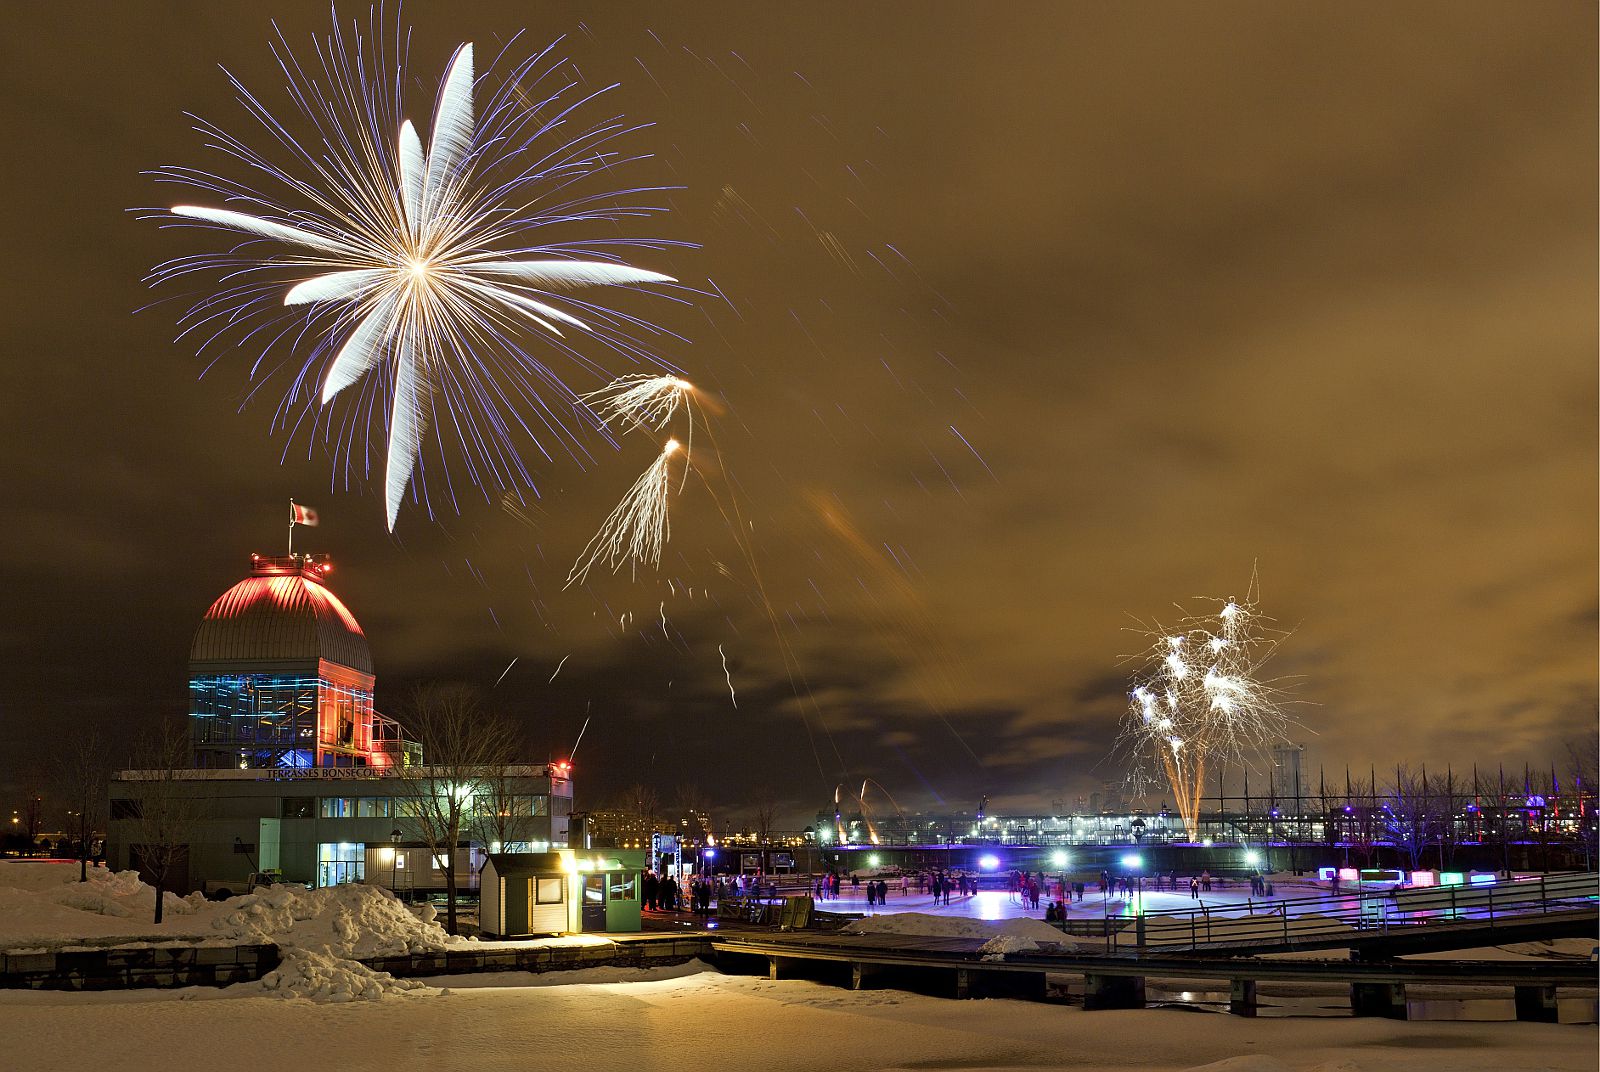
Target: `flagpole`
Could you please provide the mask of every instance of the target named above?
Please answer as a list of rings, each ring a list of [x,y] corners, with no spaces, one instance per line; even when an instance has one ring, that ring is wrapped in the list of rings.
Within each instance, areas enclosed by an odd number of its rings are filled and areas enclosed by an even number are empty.
[[[295,504],[293,498],[290,499],[291,509],[291,519],[289,523],[288,550],[289,557],[293,558],[293,538],[295,523]]]

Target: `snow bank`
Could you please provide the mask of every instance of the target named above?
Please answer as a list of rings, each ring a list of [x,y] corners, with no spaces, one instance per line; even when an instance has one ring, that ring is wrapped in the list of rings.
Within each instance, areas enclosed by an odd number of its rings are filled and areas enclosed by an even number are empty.
[[[20,944],[48,947],[95,938],[122,937],[184,937],[205,933],[214,906],[197,893],[184,898],[170,892],[163,893],[163,925],[153,924],[154,889],[140,880],[136,872],[113,872],[100,868],[88,869],[88,880],[80,883],[77,863],[8,861],[0,865],[0,944],[11,948]]]
[[[354,885],[308,890],[298,886],[277,886],[221,902],[209,902],[198,892],[186,898],[164,894],[164,924],[153,925],[154,890],[133,873],[91,869],[88,882],[78,882],[79,868],[73,863],[0,864],[0,947],[58,948],[91,939],[158,940],[196,940],[218,944],[276,944],[282,953],[282,965],[255,984],[244,984],[232,989],[334,1002],[377,999],[393,993],[427,988],[422,984],[369,970],[357,958],[439,951],[455,943],[427,914],[421,920],[382,888]]]
[[[313,890],[289,886],[276,886],[222,903],[226,913],[213,922],[214,936],[237,943],[272,942],[284,949],[300,949],[346,958],[360,958],[441,951],[451,944],[451,938],[431,920],[422,921],[388,892],[375,886],[344,885]]]
[[[257,986],[267,994],[290,998],[301,998],[320,1003],[379,1000],[391,994],[430,989],[424,984],[413,980],[399,979],[386,972],[376,972],[358,962],[307,949],[286,949],[280,967],[262,977]]]
[[[908,912],[875,916],[853,922],[841,930],[847,934],[896,934],[951,938],[983,939],[985,943],[979,951],[987,955],[1003,955],[1007,953],[1043,951],[1055,948],[1075,948],[1083,943],[1052,925],[1032,918],[1017,918],[1001,921],[988,921]],[[1097,946],[1104,944],[1098,941],[1088,943]]]

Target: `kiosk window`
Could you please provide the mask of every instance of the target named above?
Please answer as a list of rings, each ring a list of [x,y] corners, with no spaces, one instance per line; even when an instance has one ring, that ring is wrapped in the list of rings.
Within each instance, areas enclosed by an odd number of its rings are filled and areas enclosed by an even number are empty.
[[[630,901],[635,899],[635,875],[631,874],[615,874],[610,876],[609,895],[611,900]]]
[[[563,901],[562,879],[558,877],[536,879],[536,904],[559,904]]]

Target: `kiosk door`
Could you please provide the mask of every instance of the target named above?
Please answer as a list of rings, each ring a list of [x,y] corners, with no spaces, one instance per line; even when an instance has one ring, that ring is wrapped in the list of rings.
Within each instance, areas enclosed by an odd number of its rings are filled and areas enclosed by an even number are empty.
[[[607,928],[607,876],[603,874],[588,874],[583,876],[581,919],[581,927],[584,932],[605,932]]]

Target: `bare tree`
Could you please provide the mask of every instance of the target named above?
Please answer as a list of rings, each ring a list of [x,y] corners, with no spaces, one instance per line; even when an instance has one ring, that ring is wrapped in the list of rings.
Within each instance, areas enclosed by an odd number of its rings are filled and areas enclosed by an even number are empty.
[[[762,848],[768,846],[775,828],[778,806],[775,798],[770,791],[761,791],[753,803],[751,817],[752,827]]]
[[[80,882],[87,881],[87,861],[92,856],[90,839],[99,824],[104,820],[108,799],[108,779],[113,763],[110,751],[103,739],[91,731],[69,738],[56,760],[56,781],[61,797],[70,804],[69,815],[77,829],[78,854],[80,861]]]
[[[159,924],[163,921],[164,893],[181,866],[186,869],[189,846],[198,819],[204,814],[205,802],[197,791],[197,783],[183,779],[191,760],[191,741],[186,727],[170,720],[139,742],[134,751],[133,768],[124,775],[135,784],[130,800],[130,850],[140,874],[154,889],[155,902],[153,922]]]
[[[1584,738],[1567,744],[1569,767],[1568,776],[1572,786],[1575,810],[1578,816],[1578,841],[1586,869],[1593,866],[1600,834],[1600,827],[1597,823],[1597,807],[1600,803],[1600,790],[1596,789],[1600,773],[1600,730],[1591,729]]]
[[[622,812],[640,828],[640,832],[646,837],[653,832],[659,823],[661,807],[659,797],[655,790],[645,785],[637,783],[624,790],[618,803],[618,809]]]
[[[1406,764],[1398,764],[1395,769],[1394,779],[1386,791],[1382,805],[1384,829],[1397,852],[1403,854],[1408,864],[1408,870],[1415,870],[1428,839],[1428,815],[1429,803],[1425,777],[1414,773]]]
[[[470,825],[475,836],[494,851],[508,851],[506,846],[529,842],[533,825],[532,796],[524,792],[516,792],[513,782],[515,768],[509,765],[487,767],[480,781],[478,791],[473,798]]]
[[[1346,779],[1345,807],[1351,808],[1346,820],[1346,834],[1347,840],[1356,853],[1357,859],[1363,866],[1376,866],[1376,848],[1379,835],[1377,790],[1373,778],[1352,777],[1347,770]]]
[[[1454,868],[1455,848],[1460,838],[1457,820],[1469,800],[1465,785],[1454,776],[1453,767],[1447,766],[1447,773],[1442,781],[1434,777],[1429,815],[1434,817],[1434,832],[1438,849],[1441,871]]]
[[[503,775],[513,756],[516,738],[508,721],[485,710],[476,693],[463,687],[430,686],[419,689],[400,719],[410,737],[421,745],[422,763],[395,767],[395,776],[404,789],[406,812],[400,816],[412,820],[419,837],[444,875],[446,890],[446,931],[456,934],[458,881],[456,853],[464,833],[469,833],[478,797],[488,794],[496,777]]]

